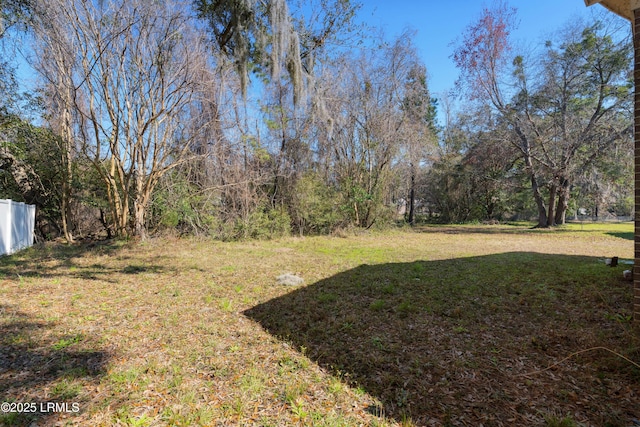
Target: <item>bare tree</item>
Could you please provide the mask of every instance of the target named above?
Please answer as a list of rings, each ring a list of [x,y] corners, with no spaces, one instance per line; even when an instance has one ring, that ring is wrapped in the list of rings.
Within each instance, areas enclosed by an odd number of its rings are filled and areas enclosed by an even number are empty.
[[[60,207],[62,227],[65,239],[69,242],[73,242],[73,236],[71,230],[71,211],[73,171],[72,164],[76,151],[72,119],[74,108],[74,72],[77,66],[71,34],[67,31],[67,27],[55,25],[55,22],[46,21],[42,15],[42,25],[38,25],[38,20],[34,21],[34,32],[38,41],[36,45],[36,55],[38,59],[35,65],[44,79],[44,86],[43,91],[45,95],[47,112],[51,128],[58,136],[57,140],[59,145],[60,163],[62,167]]]
[[[418,64],[411,42],[411,33],[405,33],[389,46],[382,49],[362,51],[355,61],[351,55],[338,58],[319,80],[322,89],[326,94],[324,103],[319,106],[325,110],[321,116],[325,119],[317,124],[325,130],[319,133],[320,143],[316,150],[327,165],[325,169],[328,181],[336,183],[342,194],[344,210],[350,212],[352,222],[363,227],[370,227],[383,215],[385,208],[391,201],[389,197],[394,165],[398,160],[410,132],[410,121],[403,107],[407,90],[406,82],[411,69]]]
[[[198,134],[209,123],[203,123],[197,128],[191,127],[191,106],[197,101],[203,89],[213,78],[207,71],[207,53],[192,16],[188,14],[189,4],[180,0],[156,3],[139,0],[125,1],[49,0],[38,2],[38,40],[41,53],[52,52],[44,56],[38,68],[60,96],[63,109],[61,133],[69,142],[73,139],[96,168],[106,187],[115,230],[118,235],[131,234],[145,238],[146,234],[146,213],[154,188],[162,176],[192,154],[191,147]]]

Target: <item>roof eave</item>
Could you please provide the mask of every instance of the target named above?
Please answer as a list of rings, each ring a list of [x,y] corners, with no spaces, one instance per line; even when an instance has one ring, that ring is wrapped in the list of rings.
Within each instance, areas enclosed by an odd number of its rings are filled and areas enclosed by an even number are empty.
[[[640,8],[640,0],[584,0],[586,6],[591,6],[595,4],[600,4],[618,15],[628,20],[633,20],[633,10]]]

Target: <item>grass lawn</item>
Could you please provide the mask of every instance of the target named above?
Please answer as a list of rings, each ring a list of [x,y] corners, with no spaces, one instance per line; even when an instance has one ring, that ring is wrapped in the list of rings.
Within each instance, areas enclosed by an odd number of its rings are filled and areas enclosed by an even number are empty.
[[[337,237],[289,238],[275,241],[228,243],[191,239],[153,239],[143,243],[111,242],[72,246],[49,243],[0,259],[0,401],[37,410],[35,414],[0,412],[0,425],[157,426],[281,426],[298,425],[321,426],[630,426],[640,415],[640,332],[632,327],[632,286],[621,274],[632,266],[605,267],[604,257],[619,256],[623,262],[633,257],[633,225],[573,224],[557,231],[532,230],[522,226],[451,226]],[[306,279],[302,286],[277,285],[276,276],[291,272]],[[51,401],[69,405],[46,410]]]

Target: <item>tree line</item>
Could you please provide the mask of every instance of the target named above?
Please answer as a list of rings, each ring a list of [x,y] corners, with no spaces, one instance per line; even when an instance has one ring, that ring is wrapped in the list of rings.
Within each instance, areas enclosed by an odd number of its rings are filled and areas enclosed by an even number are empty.
[[[36,204],[38,231],[44,238],[62,236],[68,241],[94,235],[142,237],[166,230],[229,239],[329,233],[348,227],[371,228],[426,220],[448,222],[534,218],[540,228],[561,224],[580,207],[627,215],[632,208],[631,46],[628,34],[609,21],[572,22],[545,45],[526,52],[516,51],[511,42],[517,11],[502,2],[484,10],[478,20],[470,24],[451,52],[461,74],[455,94],[436,97],[429,91],[427,67],[420,58],[410,29],[389,41],[358,20],[359,4],[348,0],[318,0],[296,3],[279,0],[170,0],[158,3],[141,0],[1,0],[3,45],[0,78],[0,197]],[[32,91],[23,94],[12,58],[19,47],[38,79]]]

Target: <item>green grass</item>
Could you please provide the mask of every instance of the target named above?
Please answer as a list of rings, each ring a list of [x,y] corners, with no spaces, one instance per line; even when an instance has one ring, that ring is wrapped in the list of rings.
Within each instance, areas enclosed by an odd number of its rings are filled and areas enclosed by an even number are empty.
[[[630,425],[630,415],[640,416],[639,368],[607,351],[595,350],[577,354],[548,370],[543,370],[569,355],[589,348],[606,347],[638,363],[640,343],[631,323],[631,285],[621,279],[625,266],[605,267],[604,257],[633,258],[633,224],[583,224],[570,224],[558,230],[533,230],[528,224],[435,226],[381,233],[363,233],[345,238],[318,237],[231,243],[196,240],[149,240],[143,244],[116,242],[85,246],[45,244],[0,260],[0,396],[23,401],[58,400],[81,403],[78,414],[2,415],[0,425],[65,424],[93,426],[252,425],[358,426],[491,425],[497,420],[515,425]],[[305,278],[305,285],[293,288],[276,284],[276,277],[289,272]]]
[[[66,348],[82,341],[82,334],[77,334],[72,336],[63,338],[53,344],[52,348],[55,350],[62,350]]]
[[[79,385],[66,379],[63,379],[60,381],[51,388],[50,393],[53,400],[64,401],[70,401],[76,398],[80,392],[81,389]]]

